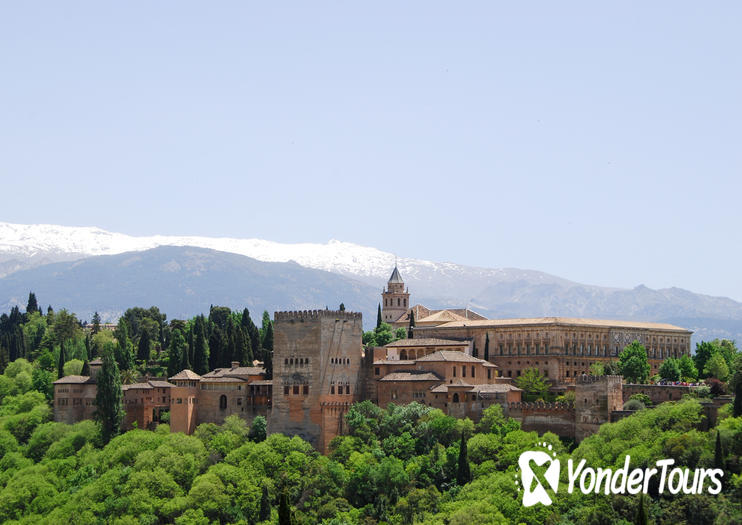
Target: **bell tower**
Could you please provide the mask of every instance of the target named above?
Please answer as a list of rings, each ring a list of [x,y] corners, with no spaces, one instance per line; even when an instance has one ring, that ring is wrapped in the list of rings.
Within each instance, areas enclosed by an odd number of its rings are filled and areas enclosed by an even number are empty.
[[[409,293],[405,286],[396,264],[388,282],[387,287],[382,293],[382,320],[387,323],[391,323],[399,319],[402,315],[406,313],[409,307]]]

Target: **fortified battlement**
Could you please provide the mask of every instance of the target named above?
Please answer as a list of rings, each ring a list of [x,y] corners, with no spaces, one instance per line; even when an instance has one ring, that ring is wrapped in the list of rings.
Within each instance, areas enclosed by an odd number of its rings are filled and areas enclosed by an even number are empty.
[[[361,312],[356,312],[333,310],[305,310],[303,311],[290,311],[274,312],[274,321],[289,321],[298,320],[300,321],[323,318],[328,318],[357,320],[361,320],[362,316]]]
[[[574,411],[574,404],[562,402],[519,402],[515,403],[509,403],[509,410],[523,410],[554,411]]]
[[[580,384],[587,384],[599,382],[604,381],[611,383],[622,383],[622,376],[618,375],[611,375],[599,376],[585,375],[583,376],[577,376],[575,379],[575,383]]]

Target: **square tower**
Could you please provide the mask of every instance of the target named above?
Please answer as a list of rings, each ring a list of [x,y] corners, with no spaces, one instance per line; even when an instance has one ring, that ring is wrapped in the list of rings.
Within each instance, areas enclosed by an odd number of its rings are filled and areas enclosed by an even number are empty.
[[[275,312],[274,317],[273,397],[268,429],[270,433],[279,432],[288,435],[298,435],[312,444],[320,451],[325,451],[331,439],[342,432],[344,415],[352,403],[358,400],[362,352],[362,318],[360,313],[341,311],[317,310],[294,312]]]

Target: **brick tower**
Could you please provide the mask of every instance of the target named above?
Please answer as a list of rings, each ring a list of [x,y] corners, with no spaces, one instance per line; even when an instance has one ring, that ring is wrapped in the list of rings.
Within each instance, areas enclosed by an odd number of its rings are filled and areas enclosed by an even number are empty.
[[[396,264],[388,282],[387,287],[382,293],[382,321],[388,323],[394,322],[407,312],[409,305],[409,293],[405,286]]]

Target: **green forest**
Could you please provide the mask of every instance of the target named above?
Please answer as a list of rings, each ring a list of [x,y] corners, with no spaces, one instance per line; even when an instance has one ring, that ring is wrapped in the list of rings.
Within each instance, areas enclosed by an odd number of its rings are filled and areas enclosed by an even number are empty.
[[[347,434],[334,439],[327,455],[320,454],[301,438],[266,433],[266,420],[259,416],[250,423],[232,416],[221,425],[201,424],[192,436],[172,432],[164,422],[151,431],[137,429],[122,433],[103,419],[69,425],[52,421],[51,384],[58,376],[82,373],[90,360],[101,355],[120,376],[115,381],[128,382],[145,373],[162,376],[186,367],[201,370],[239,361],[264,360],[270,366],[273,330],[267,313],[258,328],[247,312],[212,306],[208,316],[169,321],[156,307],[128,309],[114,331],[105,329],[98,315],[87,325],[65,310],[41,312],[32,293],[25,314],[16,308],[0,319],[0,523],[209,524],[213,523],[344,524],[610,524],[614,523],[697,524],[742,524],[742,396],[721,408],[715,425],[706,429],[701,403],[695,396],[653,407],[644,399],[631,416],[601,427],[600,431],[577,445],[549,433],[525,432],[496,405],[488,408],[479,422],[451,417],[418,403],[381,408],[367,401],[354,404],[346,416]],[[680,466],[724,469],[723,486],[720,495],[659,493],[655,482],[646,496],[566,493],[567,469],[561,469],[560,488],[551,506],[523,507],[517,481],[519,455],[540,443],[547,443],[561,462],[585,460],[593,467],[622,467],[625,455],[631,455],[631,468],[653,466],[658,459],[672,458]],[[742,358],[733,343],[701,343],[691,363],[670,362],[663,372],[683,378],[712,377],[713,395],[742,389]],[[644,374],[647,368],[633,346],[620,366]],[[364,340],[403,337],[380,324]]]

